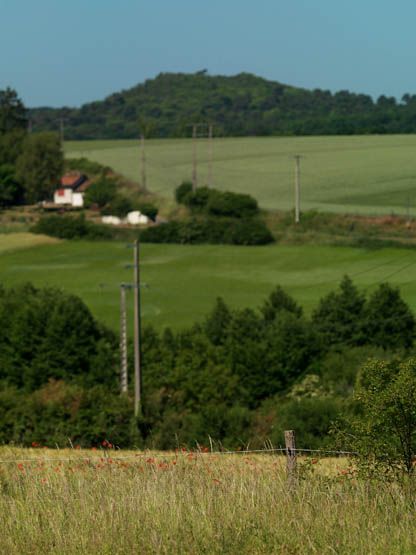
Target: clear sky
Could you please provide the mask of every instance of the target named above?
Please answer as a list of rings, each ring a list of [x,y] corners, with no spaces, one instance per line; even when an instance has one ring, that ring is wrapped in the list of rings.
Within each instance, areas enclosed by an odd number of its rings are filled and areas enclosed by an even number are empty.
[[[113,92],[130,87],[162,72],[192,72],[207,68],[210,74],[234,74],[242,71],[251,72],[269,79],[307,88],[344,89],[374,95],[386,94],[400,98],[405,92],[416,93],[416,0],[33,0],[0,0],[0,89],[9,86],[15,88],[28,106],[76,106],[88,101],[100,99]]]

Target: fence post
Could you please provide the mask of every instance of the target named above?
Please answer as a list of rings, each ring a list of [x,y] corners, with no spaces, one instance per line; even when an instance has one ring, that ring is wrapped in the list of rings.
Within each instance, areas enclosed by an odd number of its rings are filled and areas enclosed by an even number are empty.
[[[295,430],[288,430],[284,432],[285,442],[287,461],[287,475],[289,487],[293,485],[296,480],[296,473],[297,459],[296,455],[295,434]]]

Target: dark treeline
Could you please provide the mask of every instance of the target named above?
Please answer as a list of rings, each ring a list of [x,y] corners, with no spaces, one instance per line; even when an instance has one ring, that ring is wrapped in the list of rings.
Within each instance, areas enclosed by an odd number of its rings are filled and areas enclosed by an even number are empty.
[[[44,131],[59,130],[60,118],[65,118],[65,139],[110,139],[138,137],[139,130],[149,137],[184,137],[192,135],[189,124],[196,122],[208,122],[214,124],[216,135],[223,136],[282,135],[335,135],[358,134],[414,133],[416,129],[416,95],[406,93],[399,102],[393,97],[380,96],[376,101],[369,95],[352,93],[346,89],[335,93],[322,89],[308,90],[294,87],[271,81],[246,73],[230,76],[211,76],[205,70],[192,74],[163,73],[132,88],[110,95],[106,99],[86,104],[79,108],[33,108],[29,114],[35,130]]]
[[[28,117],[27,110],[14,90],[8,88],[0,91],[0,209],[21,204],[32,204],[50,198],[61,176],[64,167],[63,154],[58,134],[49,132],[41,133],[28,133]]]
[[[116,335],[96,322],[87,308],[78,298],[56,289],[38,289],[30,285],[0,291],[0,441],[29,445],[33,442],[51,446],[67,444],[69,438],[75,445],[92,446],[108,440],[123,447],[144,446],[166,449],[184,445],[207,444],[210,437],[227,447],[262,446],[269,440],[279,445],[283,429],[296,428],[300,445],[314,448],[327,445],[329,428],[350,399],[359,368],[371,356],[379,355],[386,359],[398,354],[412,354],[415,331],[414,317],[396,289],[382,283],[366,298],[346,276],[338,289],[323,298],[310,318],[305,317],[301,308],[281,287],[276,287],[258,310],[232,309],[220,298],[204,321],[176,334],[167,328],[162,334],[147,326],[142,334],[144,417],[134,420],[131,395],[120,396],[118,380],[118,343]]]

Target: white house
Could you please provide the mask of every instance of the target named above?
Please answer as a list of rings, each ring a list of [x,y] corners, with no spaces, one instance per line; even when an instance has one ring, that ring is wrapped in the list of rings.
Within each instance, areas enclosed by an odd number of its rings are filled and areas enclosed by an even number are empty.
[[[84,203],[83,198],[84,193],[91,183],[86,176],[78,172],[70,172],[62,176],[60,186],[54,193],[54,203],[60,205],[65,206],[82,207]]]

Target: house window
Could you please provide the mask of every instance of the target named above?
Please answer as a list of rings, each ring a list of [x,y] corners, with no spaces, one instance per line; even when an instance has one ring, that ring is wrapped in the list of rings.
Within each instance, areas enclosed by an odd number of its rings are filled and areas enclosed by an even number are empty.
[[[62,197],[65,196],[65,190],[63,189],[58,189],[57,194],[58,192],[58,196]]]

